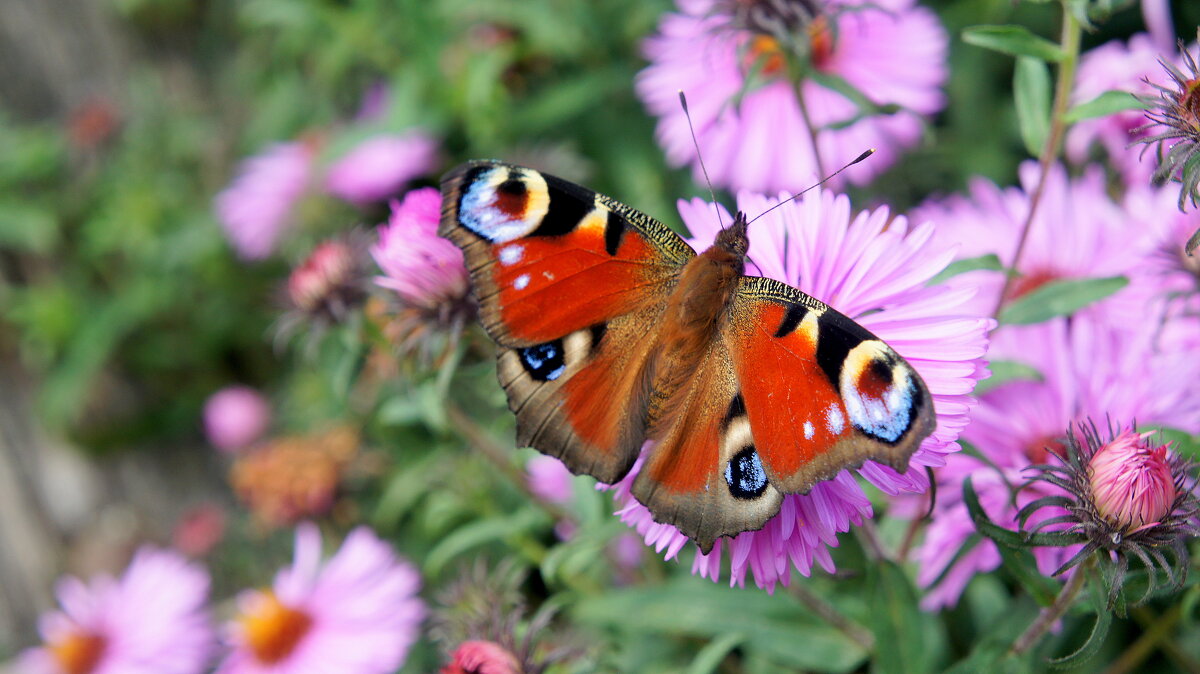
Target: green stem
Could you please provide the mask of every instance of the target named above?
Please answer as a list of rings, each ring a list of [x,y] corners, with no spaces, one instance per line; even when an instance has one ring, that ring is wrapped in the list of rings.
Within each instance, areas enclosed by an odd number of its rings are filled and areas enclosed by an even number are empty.
[[[1020,235],[1009,269],[1016,270],[1025,248],[1031,226],[1045,189],[1050,168],[1058,156],[1068,124],[1066,118],[1076,72],[1082,31],[1081,25],[1064,1],[1063,6],[1064,17],[1061,38],[1061,45],[1064,55],[1059,67],[1049,133],[1039,159],[1039,176],[1037,184],[1030,198],[1028,211],[1021,227]],[[1011,288],[1015,274],[1006,274],[1004,283],[992,316],[997,318]]]
[[[841,632],[868,652],[872,651],[875,646],[875,640],[873,634],[866,628],[842,614],[831,604],[801,583],[796,583],[790,588],[793,595],[797,597],[805,606],[817,616]]]
[[[796,93],[797,102],[811,140],[813,156],[816,164],[817,175],[818,179],[822,178],[827,175],[820,154],[818,142],[818,130],[811,119],[803,92],[804,80],[795,81],[793,87]]]
[[[1084,585],[1084,581],[1094,563],[1094,556],[1075,570],[1051,605],[1042,609],[1036,619],[1014,643],[1011,649],[1014,654],[1019,655],[1031,649],[1067,611],[1074,602]]]

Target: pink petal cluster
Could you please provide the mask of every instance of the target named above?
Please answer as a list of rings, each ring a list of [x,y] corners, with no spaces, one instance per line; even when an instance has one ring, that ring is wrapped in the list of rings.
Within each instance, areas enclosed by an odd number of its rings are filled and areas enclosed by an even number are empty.
[[[224,388],[210,396],[205,405],[203,415],[205,433],[210,443],[223,452],[232,453],[247,448],[263,436],[271,423],[271,406],[263,395],[251,387],[238,385]]]
[[[763,274],[798,287],[854,319],[895,348],[921,375],[933,397],[938,427],[915,454],[905,474],[869,461],[856,473],[887,494],[924,491],[928,486],[923,467],[944,465],[947,455],[960,449],[955,440],[966,425],[975,383],[985,376],[986,333],[995,322],[967,313],[973,289],[926,284],[953,259],[954,250],[934,244],[932,224],[910,225],[904,216],[892,216],[886,208],[853,214],[847,197],[815,189],[796,202],[786,204],[751,225],[749,259]],[[834,568],[828,547],[838,545],[837,535],[873,515],[871,504],[852,472],[847,469],[831,480],[818,484],[809,494],[785,496],[780,513],[758,531],[743,532],[731,540],[720,538],[709,555],[696,554],[692,572],[716,580],[720,574],[723,555],[729,553],[731,584],[743,585],[749,571],[758,585],[772,592],[777,584],[789,584],[792,568],[807,577],[815,561],[829,572]],[[689,542],[675,527],[655,522],[647,509],[631,497],[629,490],[641,462],[614,489],[616,501],[623,505],[618,515],[670,560]],[[697,248],[709,246],[719,228],[717,211],[711,204],[695,200],[680,203],[680,212]],[[738,199],[739,209],[752,214],[765,212],[776,200],[743,192]],[[721,210],[724,223],[732,219]]]
[[[346,538],[338,552],[325,563],[321,563],[321,537],[315,525],[306,523],[297,526],[294,564],[278,573],[270,590],[244,592],[238,597],[239,619],[228,626],[226,639],[231,650],[216,670],[218,674],[306,674],[312,672],[338,672],[342,674],[388,674],[399,668],[417,637],[427,609],[417,595],[421,581],[416,569],[396,556],[390,546],[365,527],[356,528]]]
[[[440,670],[440,674],[520,674],[522,670],[513,654],[495,642],[474,640],[464,642],[457,647],[451,657],[451,662]]]
[[[240,165],[235,180],[217,196],[215,204],[217,217],[228,239],[240,257],[247,260],[263,259],[273,253],[282,234],[293,224],[291,218],[294,207],[309,188],[314,168],[314,149],[301,141],[273,145],[260,154],[245,160]]]
[[[370,137],[353,148],[329,167],[324,184],[331,194],[353,203],[363,204],[396,197],[407,182],[428,172],[435,166],[438,144],[432,137],[418,130],[412,130],[399,134],[381,134]]]
[[[637,78],[636,91],[652,114],[660,118],[656,134],[672,165],[692,164],[697,181],[703,181],[688,125],[678,99],[679,90],[686,92],[702,156],[715,186],[764,192],[795,191],[811,184],[818,173],[832,171],[872,147],[876,156],[843,174],[853,183],[863,184],[894,162],[902,150],[919,142],[924,117],[940,110],[946,102],[941,87],[947,79],[947,35],[934,13],[910,0],[881,0],[864,5],[845,0],[829,1],[831,26],[821,39],[829,41],[816,66],[823,73],[840,77],[877,104],[895,104],[901,109],[894,114],[859,117],[860,108],[848,98],[807,78],[800,84],[803,102],[816,133],[815,147],[795,89],[784,75],[770,76],[764,85],[747,89],[746,51],[756,35],[730,27],[730,17],[715,0],[678,0],[679,13],[667,14],[661,21],[658,34],[646,42],[644,51],[650,64]]]
[[[25,674],[196,674],[205,670],[215,645],[215,635],[206,606],[210,584],[209,574],[177,553],[146,547],[137,552],[120,579],[101,575],[87,583],[70,577],[60,580],[55,591],[62,610],[43,615],[39,627],[45,646],[26,651],[19,659],[17,670]]]
[[[1148,34],[1140,33],[1131,37],[1127,44],[1115,40],[1082,54],[1071,103],[1076,105],[1087,102],[1108,91],[1124,91],[1143,96],[1153,96],[1156,92],[1146,80],[1157,81],[1163,79],[1163,69],[1159,62],[1160,57],[1175,61],[1174,49],[1163,53]],[[1130,185],[1149,185],[1151,176],[1157,165],[1153,150],[1147,151],[1145,145],[1129,146],[1133,142],[1153,134],[1151,130],[1135,131],[1148,123],[1142,110],[1130,110],[1102,117],[1080,121],[1071,127],[1066,140],[1066,154],[1075,163],[1085,162],[1093,145],[1100,145],[1113,165]]]
[[[1147,440],[1154,432],[1138,433],[1127,427],[1116,437],[1101,448],[1091,459],[1088,470],[1093,502],[1099,514],[1116,527],[1127,533],[1156,524],[1171,512],[1176,496],[1176,492],[1167,445],[1153,446]]]
[[[376,285],[395,291],[405,302],[415,306],[435,308],[446,302],[463,298],[468,292],[468,275],[461,252],[456,245],[436,235],[440,218],[441,200],[439,192],[433,188],[422,188],[408,193],[402,202],[393,201],[391,205],[392,212],[387,224],[379,228],[379,240],[371,249],[371,254],[385,275],[375,278]]]

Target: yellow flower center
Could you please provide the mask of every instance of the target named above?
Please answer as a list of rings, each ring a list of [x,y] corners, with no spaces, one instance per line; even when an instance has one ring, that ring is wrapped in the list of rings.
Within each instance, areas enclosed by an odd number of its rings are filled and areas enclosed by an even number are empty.
[[[833,33],[825,16],[818,16],[808,25],[811,53],[811,61],[814,67],[820,70],[825,68],[833,56],[834,48]]]
[[[257,660],[265,664],[273,664],[281,661],[290,655],[298,644],[311,628],[312,618],[304,612],[288,606],[279,601],[271,591],[260,593],[247,613],[238,618],[243,628],[247,644]]]
[[[106,645],[105,639],[101,636],[85,632],[72,632],[61,640],[47,645],[49,651],[61,669],[65,674],[89,674],[95,667],[103,655]]]
[[[777,74],[783,70],[785,65],[784,57],[781,46],[777,40],[767,35],[755,35],[750,42],[747,54],[748,66],[758,65],[761,69],[761,75],[768,77]]]

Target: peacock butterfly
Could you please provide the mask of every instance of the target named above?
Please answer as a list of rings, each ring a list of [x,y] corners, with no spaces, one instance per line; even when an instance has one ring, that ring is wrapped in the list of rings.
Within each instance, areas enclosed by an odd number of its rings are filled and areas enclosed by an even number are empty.
[[[784,493],[805,493],[819,482],[871,459],[905,472],[910,457],[936,426],[932,399],[918,373],[889,346],[849,318],[803,292],[773,279],[743,275],[748,248],[747,217],[741,212],[700,255],[667,226],[611,198],[536,170],[492,161],[474,161],[452,170],[442,180],[443,210],[438,233],[462,248],[485,330],[498,345],[498,376],[517,420],[517,442],[561,459],[572,470],[611,484],[629,473],[646,440],[654,441],[631,491],[659,522],[671,523],[708,553],[717,538],[760,528],[780,510]]]

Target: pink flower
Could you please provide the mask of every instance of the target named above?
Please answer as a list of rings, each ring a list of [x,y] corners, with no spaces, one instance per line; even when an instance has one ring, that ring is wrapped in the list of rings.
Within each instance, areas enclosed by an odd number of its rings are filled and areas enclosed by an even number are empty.
[[[814,190],[798,201],[784,205],[751,226],[749,258],[763,274],[794,285],[856,320],[895,348],[920,373],[933,396],[938,426],[913,457],[908,471],[902,474],[870,461],[856,473],[888,494],[924,491],[928,486],[923,467],[944,465],[946,455],[959,450],[956,439],[967,422],[967,413],[974,402],[969,392],[986,373],[983,357],[992,320],[963,314],[973,291],[925,284],[953,258],[953,250],[932,244],[933,225],[911,226],[903,216],[892,217],[885,207],[853,216],[847,197]],[[718,541],[709,555],[696,554],[692,572],[717,580],[724,551],[729,551],[731,584],[742,585],[749,570],[758,585],[772,592],[777,584],[790,582],[792,567],[807,577],[814,561],[830,572],[834,565],[827,546],[837,546],[837,534],[873,515],[871,504],[852,472],[846,469],[833,479],[819,484],[808,494],[785,496],[780,512],[761,529]],[[629,490],[641,462],[615,488],[615,499],[623,506],[618,515],[670,560],[689,542],[675,527],[654,522],[648,510],[630,497]],[[703,201],[680,202],[680,212],[689,230],[695,234],[692,245],[701,249],[711,242],[719,226],[714,208]],[[743,192],[737,208],[751,214],[764,212],[775,200]]]
[[[678,0],[679,13],[668,14],[660,21],[659,34],[646,42],[645,53],[651,64],[637,77],[637,94],[659,120],[657,135],[672,165],[692,164],[697,181],[703,181],[687,122],[679,103],[677,91],[686,92],[701,153],[715,186],[767,192],[794,191],[810,185],[819,172],[830,172],[870,148],[878,149],[874,157],[844,174],[852,182],[862,184],[893,163],[900,152],[920,140],[923,116],[939,111],[946,101],[940,88],[946,79],[947,34],[933,13],[909,0],[883,0],[864,6],[845,0],[822,3],[827,11],[812,17],[774,16],[780,3],[707,0]],[[862,111],[852,100],[807,77],[800,85],[805,108],[816,133],[816,148],[786,65],[789,55],[778,38],[797,39],[806,45],[812,69],[844,80],[876,104],[899,106],[895,114],[869,114],[856,120]],[[734,13],[766,14],[766,24],[788,31],[784,37],[762,25],[734,17]],[[757,63],[760,84],[748,84],[747,76]]]
[[[1040,371],[1044,381],[1014,381],[982,396],[963,435],[987,460],[961,455],[953,456],[938,473],[938,505],[920,551],[919,583],[929,586],[943,576],[921,602],[929,609],[953,605],[974,574],[992,571],[1001,561],[994,544],[985,539],[948,569],[956,554],[975,531],[962,500],[961,483],[970,476],[985,513],[998,525],[1015,530],[1017,509],[1039,497],[1062,494],[1051,485],[1040,481],[1019,492],[1014,505],[1011,491],[1031,477],[1025,470],[1034,463],[1053,463],[1048,450],[1062,454],[1067,426],[1092,418],[1161,423],[1192,432],[1200,430],[1200,363],[1194,356],[1194,349],[1179,345],[1164,349],[1151,330],[1120,329],[1102,320],[1099,311],[1080,312],[1068,323],[1062,319],[1031,326],[1005,327],[993,334],[989,356],[994,360],[1014,360]],[[1076,547],[1033,549],[1041,573],[1051,574],[1080,548]],[[1064,511],[1043,508],[1030,526]]]
[[[1147,440],[1153,433],[1137,433],[1127,427],[1120,435],[1101,447],[1091,459],[1088,470],[1092,500],[1099,514],[1113,526],[1125,532],[1130,532],[1154,525],[1171,512],[1177,496],[1167,446],[1153,446]]]
[[[539,454],[529,460],[526,467],[528,475],[528,483],[531,490],[540,498],[548,502],[556,504],[564,504],[570,502],[573,497],[573,480],[574,476],[566,466],[559,459],[547,455]]]
[[[238,597],[239,618],[228,627],[228,640],[231,651],[217,669],[218,674],[305,674],[309,672],[338,672],[342,674],[387,674],[401,667],[425,617],[425,604],[416,596],[421,582],[415,568],[396,557],[390,546],[365,527],[358,527],[347,536],[340,550],[322,565],[320,535],[315,525],[307,523],[297,526],[295,562],[278,573],[271,589],[245,592]]]
[[[379,229],[379,242],[371,247],[371,254],[386,276],[376,277],[377,285],[394,291],[408,304],[419,307],[438,308],[449,302],[461,302],[469,292],[468,275],[461,252],[457,246],[436,234],[440,217],[441,199],[439,192],[433,188],[422,188],[408,193],[402,202],[393,201],[391,205],[392,212],[388,223]]]
[[[1146,80],[1162,79],[1162,68],[1157,59],[1164,58],[1174,60],[1174,49],[1162,53],[1148,34],[1140,33],[1131,37],[1127,45],[1113,40],[1082,55],[1072,99],[1073,104],[1085,103],[1110,90],[1126,91],[1141,96],[1153,96],[1156,92]],[[1099,144],[1128,184],[1148,185],[1157,163],[1154,153],[1143,146],[1129,146],[1133,142],[1151,135],[1150,129],[1136,130],[1147,125],[1148,120],[1142,110],[1129,110],[1103,117],[1083,120],[1072,126],[1067,136],[1066,151],[1069,158],[1076,163],[1086,162],[1092,145]]]
[[[209,502],[192,507],[185,511],[176,524],[172,533],[172,546],[192,559],[206,556],[222,539],[226,529],[226,514],[223,508],[215,503]]]
[[[1106,192],[1103,172],[1094,166],[1078,178],[1069,178],[1062,165],[1052,166],[1043,195],[1029,230],[1027,244],[1017,267],[1020,273],[1009,289],[1009,302],[1030,293],[1051,281],[1130,275],[1132,284],[1101,303],[1111,311],[1113,321],[1123,323],[1130,312],[1140,310],[1143,277],[1136,274],[1143,258],[1154,246],[1145,229],[1134,226],[1130,217]],[[930,201],[913,211],[913,218],[919,221],[929,220],[937,224],[936,237],[942,244],[959,246],[959,260],[994,254],[1005,267],[1010,267],[1040,170],[1036,162],[1027,161],[1020,168],[1021,187],[1001,188],[979,177],[970,182],[970,198],[957,195]],[[949,280],[952,286],[979,288],[971,309],[979,315],[992,315],[1004,282],[1003,272],[982,270],[959,275]]]
[[[515,656],[494,641],[465,641],[457,647],[451,657],[451,662],[440,670],[440,674],[521,674],[521,669]]]
[[[402,134],[383,134],[373,136],[360,143],[331,165],[326,176],[326,188],[334,195],[358,205],[395,197],[407,181],[428,173],[436,163],[437,142],[420,131],[410,131]]]
[[[227,237],[239,256],[248,260],[264,259],[274,251],[281,235],[291,224],[291,211],[309,187],[313,169],[313,149],[302,142],[290,142],[273,145],[260,154],[243,161],[238,168],[238,177],[217,196],[215,203],[217,216]]]
[[[267,400],[255,389],[241,385],[227,387],[210,396],[204,407],[204,425],[207,438],[212,445],[224,452],[231,453],[247,448],[260,438],[271,424],[271,409]]]
[[[20,656],[17,671],[29,674],[195,674],[205,670],[214,645],[214,633],[206,607],[210,581],[202,567],[191,563],[177,553],[145,547],[138,551],[120,579],[104,576],[94,578],[89,584],[70,576],[59,581],[56,592],[62,610],[45,614],[39,623],[44,646],[28,650]]]

